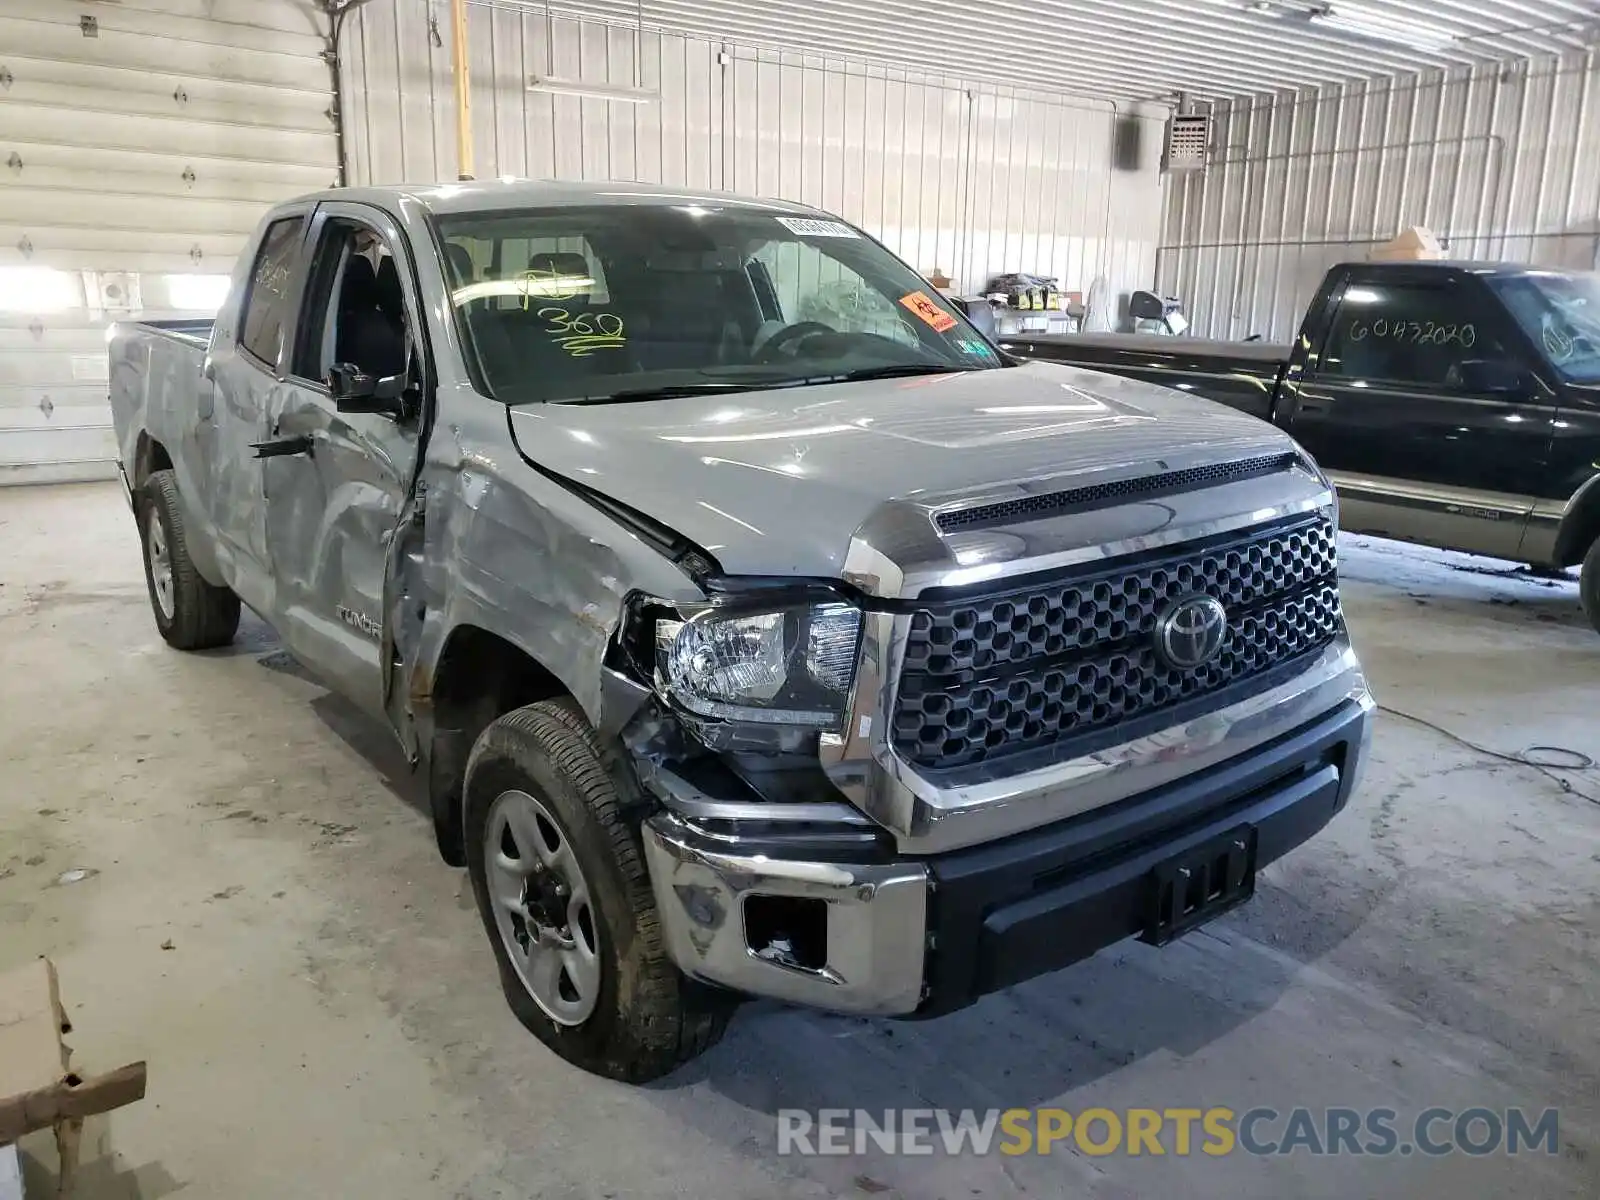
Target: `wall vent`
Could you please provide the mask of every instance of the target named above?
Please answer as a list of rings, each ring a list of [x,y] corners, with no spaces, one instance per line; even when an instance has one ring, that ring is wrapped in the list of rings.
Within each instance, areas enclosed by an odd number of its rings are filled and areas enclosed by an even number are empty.
[[[139,273],[83,271],[82,275],[88,308],[93,312],[113,314],[133,312],[143,307],[141,293],[141,279]]]
[[[1164,167],[1167,171],[1185,171],[1203,169],[1206,164],[1210,139],[1210,118],[1208,114],[1175,114],[1169,119]]]

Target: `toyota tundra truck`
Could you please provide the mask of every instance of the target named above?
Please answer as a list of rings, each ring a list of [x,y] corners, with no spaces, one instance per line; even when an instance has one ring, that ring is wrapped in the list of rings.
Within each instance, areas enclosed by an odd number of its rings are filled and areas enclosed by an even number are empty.
[[[509,181],[327,191],[273,208],[245,250],[215,322],[121,324],[110,342],[112,407],[157,630],[176,649],[227,644],[248,607],[329,687],[385,722],[427,784],[439,850],[469,874],[510,1007],[556,1053],[587,1070],[635,1082],[658,1077],[713,1044],[744,995],[857,1014],[932,1017],[1133,936],[1159,946],[1251,898],[1259,870],[1320,830],[1349,800],[1367,748],[1373,704],[1342,620],[1336,570],[1336,497],[1326,477],[1286,433],[1250,416],[1147,383],[1005,355],[908,266],[851,223],[801,205],[630,185]]]

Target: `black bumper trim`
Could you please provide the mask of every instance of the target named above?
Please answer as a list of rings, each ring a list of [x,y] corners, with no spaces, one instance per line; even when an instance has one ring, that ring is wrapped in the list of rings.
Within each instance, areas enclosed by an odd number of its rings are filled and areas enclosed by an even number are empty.
[[[1038,831],[926,860],[933,882],[929,919],[933,942],[920,1017],[940,1015],[971,1003],[983,995],[1080,960],[1142,931],[1148,915],[1151,872],[1163,861],[1239,825],[1256,829],[1256,866],[1272,862],[1319,831],[1347,802],[1368,713],[1352,700],[1314,723],[1229,762],[1161,789]]]

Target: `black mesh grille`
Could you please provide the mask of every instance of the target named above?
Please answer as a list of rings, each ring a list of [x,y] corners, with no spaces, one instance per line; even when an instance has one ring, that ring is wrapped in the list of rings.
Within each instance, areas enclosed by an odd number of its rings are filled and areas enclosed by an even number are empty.
[[[1057,582],[923,609],[913,614],[893,726],[893,741],[902,758],[927,769],[953,768],[1025,752],[1138,718],[1258,676],[1331,640],[1341,627],[1333,528],[1321,517],[1296,525],[1266,529],[1210,547],[1104,568]],[[1155,652],[1156,621],[1169,603],[1197,593],[1216,597],[1227,609],[1229,629],[1221,650],[1210,662],[1191,671],[1168,666]]]
[[[1058,492],[983,505],[939,514],[936,518],[937,527],[944,532],[1012,522],[1022,519],[1036,520],[1069,512],[1087,510],[1114,503],[1264,475],[1287,469],[1295,463],[1293,454],[1276,454],[1241,461],[1195,467],[1180,471],[1096,484]]]

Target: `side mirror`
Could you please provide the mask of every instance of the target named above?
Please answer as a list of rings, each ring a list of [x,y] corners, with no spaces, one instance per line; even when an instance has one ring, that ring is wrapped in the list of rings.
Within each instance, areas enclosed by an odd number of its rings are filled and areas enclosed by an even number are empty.
[[[1464,360],[1459,363],[1456,371],[1461,387],[1467,391],[1486,394],[1500,394],[1526,392],[1531,388],[1530,373],[1519,364],[1505,359],[1484,359],[1480,360]]]
[[[337,363],[330,366],[327,384],[336,407],[341,413],[374,413],[401,418],[408,413],[407,397],[411,381],[406,373],[381,377],[369,374],[353,363]]]

